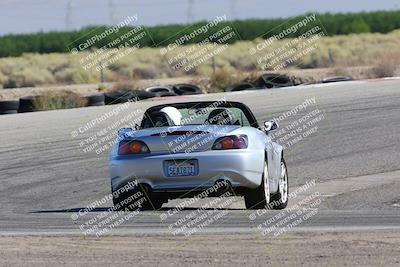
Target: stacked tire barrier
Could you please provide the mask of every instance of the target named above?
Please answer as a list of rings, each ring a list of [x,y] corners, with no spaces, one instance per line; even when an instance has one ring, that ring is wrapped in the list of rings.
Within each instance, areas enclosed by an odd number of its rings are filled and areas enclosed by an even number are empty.
[[[191,84],[176,84],[172,86],[154,86],[146,88],[145,91],[148,92],[154,93],[156,96],[161,97],[175,96],[186,95],[192,95],[201,94],[203,93],[199,87],[195,85]]]
[[[155,95],[158,97],[165,97],[178,96],[176,93],[172,92],[160,92]]]
[[[171,93],[173,93],[172,89],[170,87],[162,86],[152,86],[145,89],[144,90],[145,92],[149,92],[155,94],[156,96],[160,96],[160,94]]]
[[[129,101],[134,101],[147,99],[155,97],[166,97],[184,95],[202,94],[202,91],[198,86],[190,84],[177,84],[172,86],[155,86],[149,87],[144,90],[137,90],[129,91],[131,90],[114,91],[90,95],[84,97],[87,102],[87,106],[98,106],[118,104],[125,103]],[[31,112],[38,111],[35,107],[35,102],[38,96],[26,96],[20,98],[19,101],[13,100],[8,100],[0,101],[0,115]]]
[[[169,86],[152,86],[142,90],[130,90],[114,91],[86,96],[87,106],[98,106],[118,104],[127,102],[147,99],[155,97],[167,97],[176,96],[195,95],[203,93],[199,86],[183,83]],[[288,76],[275,73],[265,73],[258,78],[254,83],[244,82],[234,84],[226,88],[224,92],[231,92],[247,90],[252,90],[276,88],[286,87],[298,85],[300,83],[294,81],[296,80]],[[19,101],[9,100],[0,101],[0,115],[30,112],[36,111],[35,106],[35,101],[38,96],[28,96],[19,98]],[[352,77],[346,76],[338,76],[334,77],[329,77],[322,80],[321,83],[327,83],[353,80]]]
[[[2,115],[9,114],[13,114],[18,113],[19,105],[19,101],[10,100],[8,101],[0,101],[0,114]]]
[[[320,82],[325,83],[339,82],[348,81],[352,81],[353,79],[352,77],[348,76],[336,76],[334,77],[329,77],[325,78]]]
[[[131,101],[141,100],[150,98],[155,97],[155,94],[150,92],[135,90],[137,91],[117,91],[109,92],[104,94],[105,100],[105,104],[108,105],[124,103]]]
[[[249,83],[244,82],[242,83],[238,83],[230,86],[225,89],[225,92],[244,91],[242,90],[253,90],[255,89],[253,85]]]
[[[86,97],[87,102],[87,106],[101,106],[105,105],[105,95],[103,94],[93,94],[95,95],[90,95]]]
[[[285,75],[275,74],[266,73],[266,74],[261,75],[259,79],[256,82],[255,86],[258,88],[276,88],[293,86],[295,85],[293,80],[289,77]]]
[[[249,90],[267,89],[293,86],[297,85],[293,79],[285,75],[283,75],[275,73],[265,73],[267,74],[262,74],[253,84],[248,82],[243,82],[231,85],[225,89],[225,92],[229,92]]]
[[[29,96],[25,97],[21,97],[19,100],[19,109],[18,111],[19,113],[32,112],[36,111],[35,106],[35,101],[36,97],[34,96]]]
[[[172,88],[175,94],[176,93],[178,95],[194,95],[201,94],[203,93],[201,89],[197,86],[192,84],[177,84],[172,87]]]

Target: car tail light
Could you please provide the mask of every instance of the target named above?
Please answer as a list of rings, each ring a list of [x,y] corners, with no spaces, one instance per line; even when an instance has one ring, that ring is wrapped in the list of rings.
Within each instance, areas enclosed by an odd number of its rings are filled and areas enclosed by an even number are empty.
[[[138,141],[121,141],[119,145],[119,149],[118,153],[121,155],[136,154],[150,153],[150,151],[148,147],[144,142]]]
[[[218,138],[214,143],[212,147],[213,150],[217,150],[236,149],[243,149],[248,147],[248,139],[246,135],[237,135],[233,136],[229,136]]]

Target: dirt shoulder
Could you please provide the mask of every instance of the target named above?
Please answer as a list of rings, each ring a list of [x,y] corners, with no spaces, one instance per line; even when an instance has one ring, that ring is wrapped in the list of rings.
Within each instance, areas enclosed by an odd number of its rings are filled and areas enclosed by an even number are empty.
[[[166,266],[189,265],[202,266],[206,265],[219,266],[344,266],[400,266],[400,232],[382,232],[326,233],[301,233],[284,235],[274,239],[263,239],[254,234],[218,235],[197,235],[189,237],[179,236],[110,236],[101,238],[77,236],[7,236],[0,237],[0,261],[6,266],[51,266],[58,265],[75,266],[79,265],[86,266],[110,265],[131,266]]]

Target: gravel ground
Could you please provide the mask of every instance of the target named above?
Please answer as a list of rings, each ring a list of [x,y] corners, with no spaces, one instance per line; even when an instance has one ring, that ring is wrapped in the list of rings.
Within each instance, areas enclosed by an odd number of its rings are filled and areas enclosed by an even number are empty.
[[[358,232],[356,233],[316,233],[286,234],[277,238],[268,240],[252,234],[218,235],[199,235],[188,238],[181,236],[113,236],[98,238],[86,238],[74,236],[16,236],[0,237],[0,259],[3,266],[100,266],[203,266],[207,265],[220,266],[366,266],[400,266],[400,232]]]

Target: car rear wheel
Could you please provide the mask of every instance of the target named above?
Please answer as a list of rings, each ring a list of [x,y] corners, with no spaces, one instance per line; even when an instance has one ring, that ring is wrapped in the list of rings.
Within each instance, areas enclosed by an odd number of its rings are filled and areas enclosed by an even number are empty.
[[[141,189],[137,189],[132,191],[115,196],[113,193],[113,198],[114,210],[119,211],[125,211],[146,210],[156,210],[160,209],[165,201],[161,198],[157,197],[149,192],[143,187]],[[141,194],[136,194],[139,193]]]
[[[261,185],[254,189],[247,189],[247,192],[245,194],[245,199],[246,209],[261,209],[266,208],[268,203],[268,208],[278,210],[286,208],[288,203],[289,193],[289,182],[287,168],[285,160],[282,157],[281,164],[281,174],[279,179],[278,192],[274,194],[270,194],[269,187],[268,168],[266,162],[264,165],[264,170]]]
[[[282,157],[281,164],[281,173],[279,181],[279,187],[278,192],[272,195],[271,196],[271,205],[272,209],[274,209],[278,210],[286,208],[287,204],[288,204],[289,192],[289,182],[287,168],[285,160]]]
[[[140,209],[141,210],[158,210],[162,207],[163,203],[164,203],[162,199],[157,198],[153,197],[147,197],[145,202],[142,205]]]
[[[246,209],[262,209],[266,207],[266,204],[270,202],[269,180],[267,163],[265,161],[261,185],[254,189],[247,189],[247,192],[246,192],[244,197],[245,201]]]

